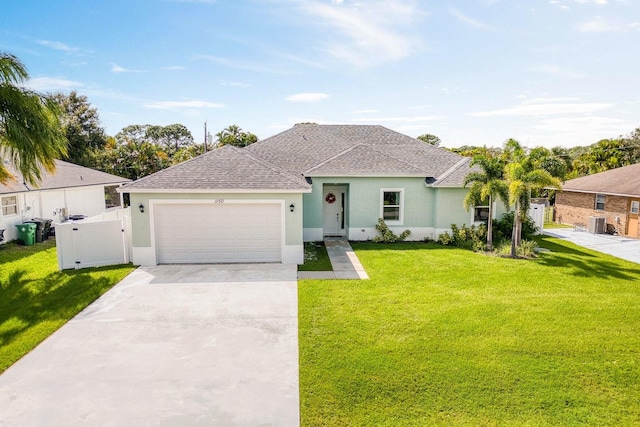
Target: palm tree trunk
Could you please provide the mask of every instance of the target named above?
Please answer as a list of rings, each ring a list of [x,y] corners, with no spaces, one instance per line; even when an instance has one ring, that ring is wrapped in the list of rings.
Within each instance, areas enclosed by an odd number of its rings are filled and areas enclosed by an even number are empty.
[[[519,215],[519,204],[520,203],[516,202],[514,212],[514,216],[512,232],[511,247],[511,257],[516,257],[517,239],[519,232],[518,225],[520,220]]]
[[[492,217],[493,213],[492,206],[492,198],[490,194],[489,197],[489,213],[487,231],[487,250],[492,252],[493,248],[492,227]]]

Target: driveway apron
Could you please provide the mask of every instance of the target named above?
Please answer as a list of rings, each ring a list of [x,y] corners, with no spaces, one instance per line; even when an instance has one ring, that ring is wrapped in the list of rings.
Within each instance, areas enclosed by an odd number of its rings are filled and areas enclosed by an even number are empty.
[[[0,425],[7,426],[299,426],[298,334],[296,265],[253,264],[249,265],[164,266],[139,268],[82,312],[0,376]]]

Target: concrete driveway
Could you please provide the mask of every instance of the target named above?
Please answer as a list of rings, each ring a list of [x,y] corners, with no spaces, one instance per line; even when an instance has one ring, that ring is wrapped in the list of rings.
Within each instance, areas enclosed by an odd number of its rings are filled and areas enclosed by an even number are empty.
[[[255,264],[251,265],[164,266],[139,268],[0,376],[0,426],[295,426],[299,424],[298,338],[296,265]]]
[[[640,239],[636,239],[623,236],[616,236],[605,234],[594,234],[583,231],[577,231],[572,228],[559,228],[544,230],[544,234],[554,237],[567,240],[577,245],[640,264]]]

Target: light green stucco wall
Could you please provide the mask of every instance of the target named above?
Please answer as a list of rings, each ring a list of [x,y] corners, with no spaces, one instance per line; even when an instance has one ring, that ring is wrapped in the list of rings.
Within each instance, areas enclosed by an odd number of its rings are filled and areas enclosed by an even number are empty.
[[[451,227],[451,223],[460,226],[464,224],[470,225],[471,219],[471,213],[464,208],[463,204],[464,198],[469,190],[466,188],[435,188],[435,202],[432,206],[435,221],[432,226],[438,229],[447,229]]]
[[[431,207],[434,203],[434,189],[425,186],[423,178],[313,178],[312,193],[308,193],[303,196],[305,207],[304,228],[323,228],[322,214],[323,204],[323,185],[343,184],[348,185],[347,218],[348,226],[354,228],[374,227],[380,215],[380,192],[382,188],[399,188],[404,189],[404,221],[402,225],[408,227],[427,227],[432,226],[434,213]]]
[[[214,199],[253,200],[257,199],[268,200],[284,200],[285,212],[285,237],[287,245],[301,245],[303,240],[302,237],[302,225],[303,211],[302,194],[262,193],[232,194],[219,194],[177,193],[148,194],[138,193],[133,193],[129,196],[132,208],[132,241],[134,247],[151,247],[151,241],[149,200],[184,199],[212,200]],[[141,203],[147,208],[144,213],[140,213],[138,207]],[[290,212],[289,207],[292,203],[296,206],[294,212]]]

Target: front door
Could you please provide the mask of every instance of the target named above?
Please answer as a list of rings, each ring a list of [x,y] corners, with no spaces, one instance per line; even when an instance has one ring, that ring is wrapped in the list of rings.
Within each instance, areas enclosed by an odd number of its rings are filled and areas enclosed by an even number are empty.
[[[627,235],[634,237],[640,237],[639,219],[640,203],[640,199],[630,199],[629,215],[627,231]]]
[[[347,187],[338,185],[325,185],[323,189],[323,232],[324,236],[344,236],[346,227],[345,224],[346,218],[345,218],[347,191]]]

